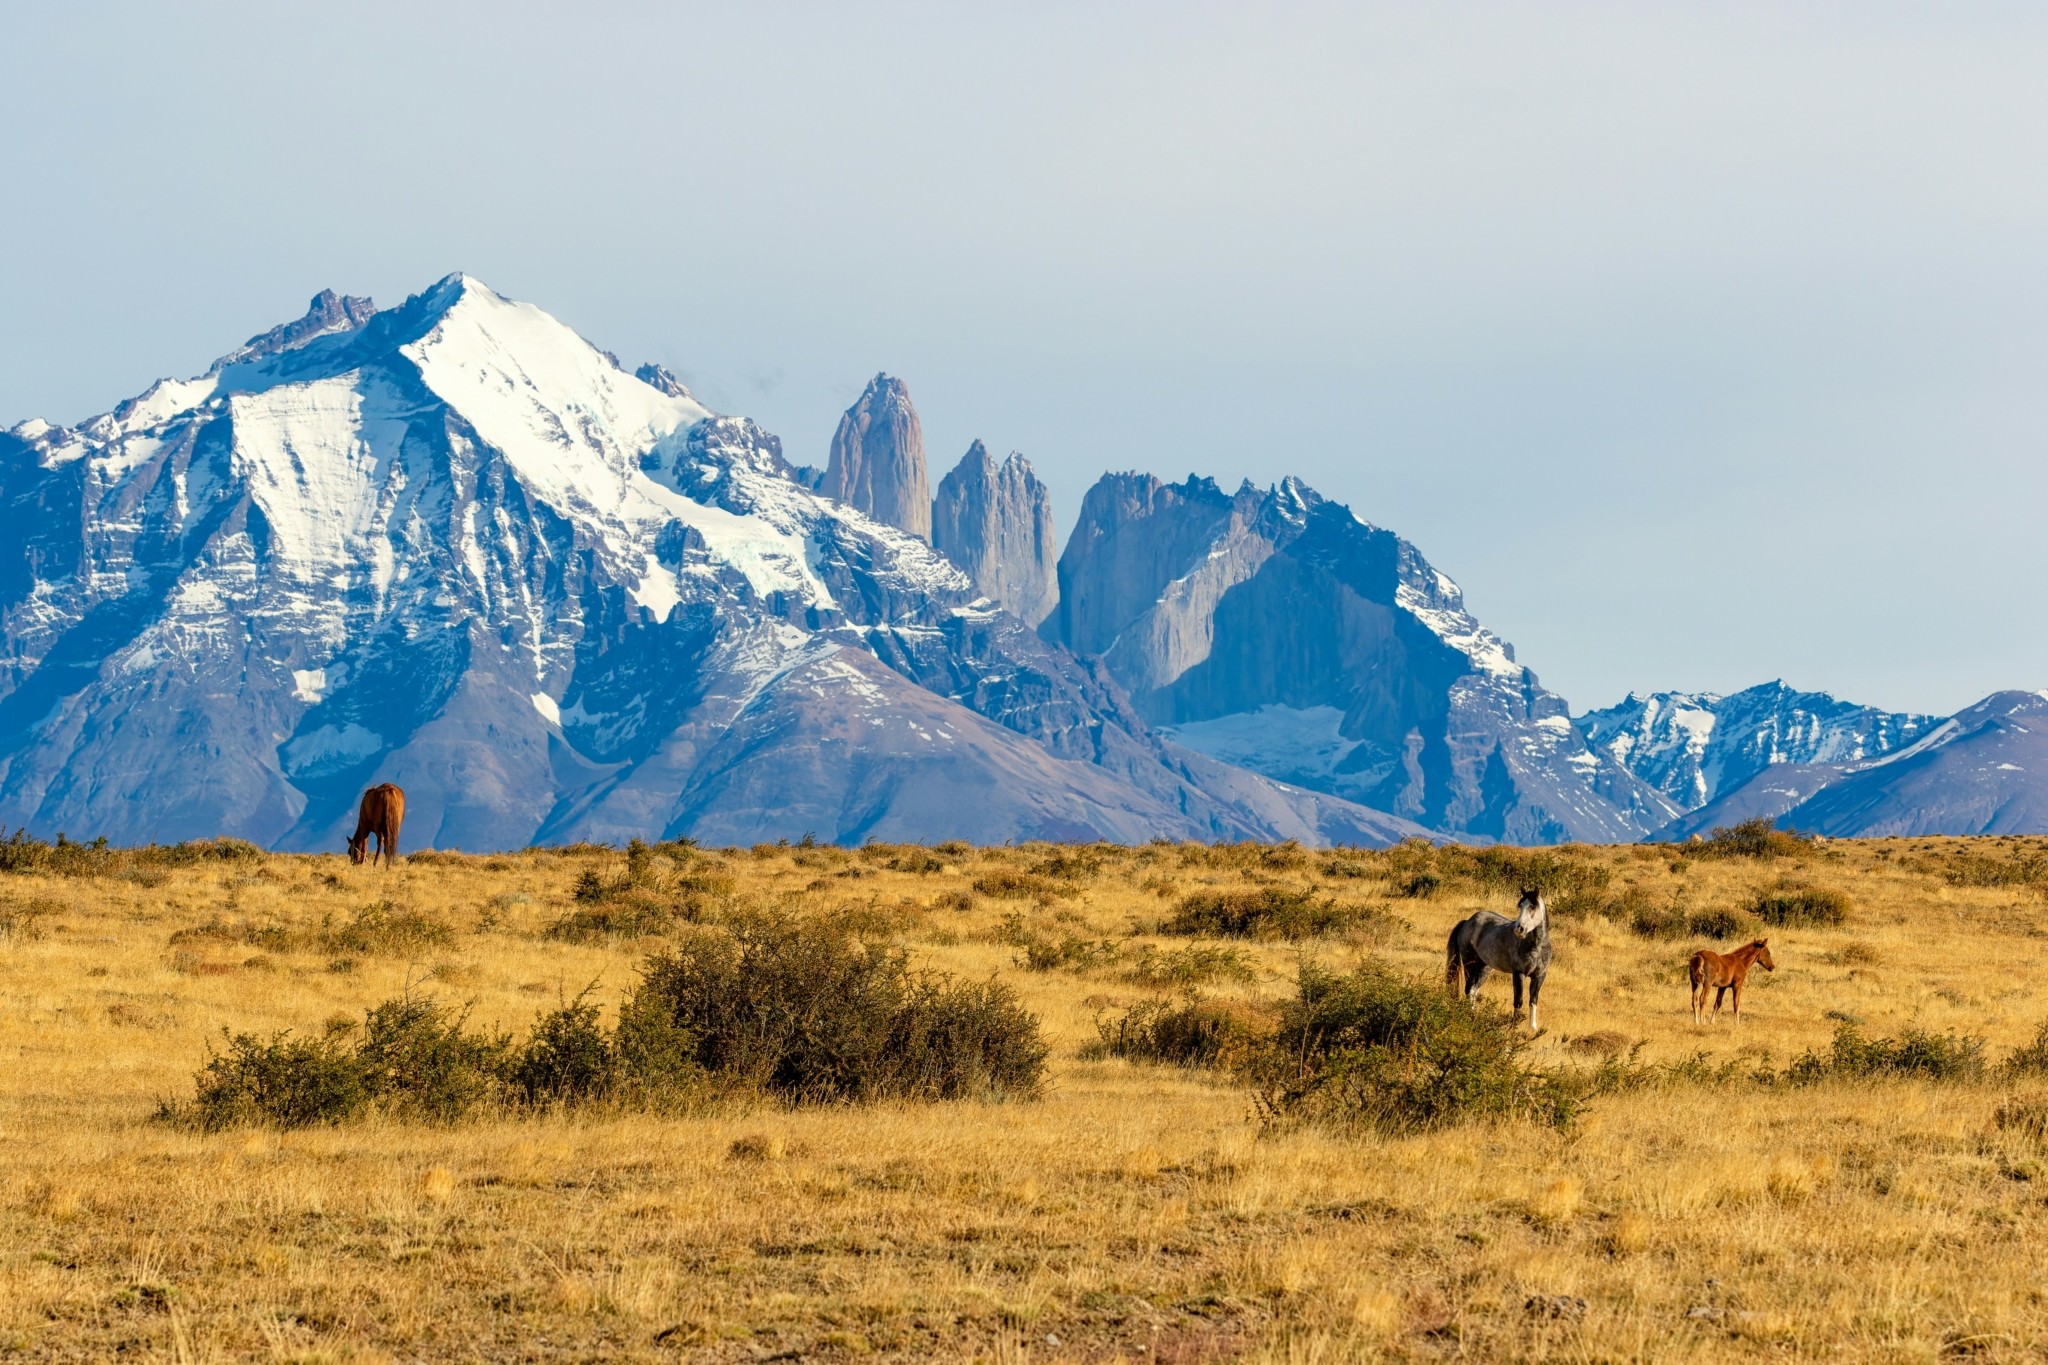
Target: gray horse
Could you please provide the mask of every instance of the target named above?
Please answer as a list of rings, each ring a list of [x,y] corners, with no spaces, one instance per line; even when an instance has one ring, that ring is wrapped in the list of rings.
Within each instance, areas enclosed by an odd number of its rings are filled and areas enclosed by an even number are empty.
[[[1545,902],[1539,890],[1523,889],[1515,919],[1483,909],[1455,925],[1447,942],[1447,987],[1454,993],[1462,989],[1467,998],[1474,1000],[1492,969],[1512,973],[1514,1010],[1521,1011],[1523,978],[1529,978],[1529,1023],[1532,1033],[1538,1033],[1538,1000],[1552,957]]]

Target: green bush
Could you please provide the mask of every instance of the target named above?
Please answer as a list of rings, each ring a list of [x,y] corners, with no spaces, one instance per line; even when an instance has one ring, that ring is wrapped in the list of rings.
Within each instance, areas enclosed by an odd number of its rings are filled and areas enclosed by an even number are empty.
[[[1160,1000],[1143,1002],[1121,1015],[1097,1019],[1098,1043],[1086,1051],[1088,1056],[1113,1056],[1135,1061],[1231,1069],[1243,1067],[1254,1053],[1268,1043],[1276,1023],[1270,1010],[1240,1001],[1196,999],[1176,1005]]]
[[[1770,925],[1796,927],[1841,925],[1850,918],[1851,903],[1848,897],[1838,890],[1804,883],[1782,882],[1778,886],[1758,893],[1749,906],[1752,915]]]
[[[1344,976],[1311,964],[1301,968],[1296,998],[1284,1005],[1277,1033],[1248,1067],[1259,1108],[1269,1124],[1307,1122],[1339,1128],[1402,1132],[1434,1129],[1472,1121],[1525,1118],[1564,1128],[1577,1111],[1577,1093],[1565,1078],[1526,1066],[1520,1056],[1526,1044],[1509,1016],[1484,1011],[1442,989],[1440,983],[1410,980],[1371,962]]]
[[[622,1072],[618,1043],[604,1031],[597,1006],[587,1003],[587,992],[537,1020],[526,1044],[518,1051],[509,1068],[509,1080],[518,1097],[529,1106],[582,1104],[611,1098],[618,1090]]]
[[[508,1039],[467,1032],[467,1010],[452,1011],[429,998],[407,996],[384,1002],[367,1013],[357,1054],[380,1105],[397,1117],[447,1123],[458,1121],[498,1097],[512,1049]]]
[[[295,1038],[283,1031],[264,1041],[251,1034],[228,1035],[223,1029],[224,1051],[212,1053],[197,1075],[195,1097],[187,1104],[160,1103],[159,1118],[210,1131],[260,1124],[292,1128],[343,1122],[361,1115],[375,1097],[371,1077],[356,1051],[335,1038]]]
[[[1357,913],[1340,906],[1332,897],[1317,895],[1313,889],[1289,890],[1277,887],[1258,887],[1240,890],[1196,892],[1182,898],[1174,915],[1162,926],[1163,932],[1176,935],[1295,940],[1325,935],[1343,928]]]
[[[1983,1039],[1954,1034],[1936,1034],[1908,1028],[1898,1039],[1867,1039],[1854,1025],[1839,1025],[1827,1053],[1805,1052],[1788,1067],[1784,1078],[1793,1085],[1808,1085],[1834,1080],[1866,1080],[1911,1077],[1940,1081],[1971,1081],[1983,1078],[1986,1070]]]
[[[950,977],[912,971],[902,950],[860,935],[842,918],[798,920],[780,915],[751,915],[735,920],[728,933],[701,934],[647,960],[642,982],[622,1008],[622,1034],[633,1035],[628,1057],[640,1064],[673,1065],[798,1103],[893,1098],[1029,1097],[1039,1092],[1047,1051],[1035,1019],[1000,984],[959,984]],[[643,1084],[661,1085],[666,1076],[640,1075]]]

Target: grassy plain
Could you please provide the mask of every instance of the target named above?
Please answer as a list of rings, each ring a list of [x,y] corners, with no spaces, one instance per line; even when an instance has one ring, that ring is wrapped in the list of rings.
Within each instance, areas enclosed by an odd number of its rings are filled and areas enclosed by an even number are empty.
[[[2048,1081],[1665,1082],[1598,1097],[1566,1132],[1517,1122],[1396,1137],[1262,1128],[1246,1090],[1223,1074],[1100,1057],[1098,1021],[1176,987],[1159,969],[1193,941],[1157,932],[1190,894],[1309,886],[1352,917],[1320,938],[1234,943],[1257,978],[1206,982],[1208,995],[1284,996],[1304,953],[1340,969],[1367,954],[1440,982],[1445,931],[1476,906],[1510,907],[1513,890],[1391,859],[1156,846],[1141,849],[737,850],[690,858],[692,915],[748,904],[865,908],[931,967],[1014,985],[1054,1049],[1047,1094],[1034,1102],[795,1109],[731,1103],[674,1118],[627,1111],[204,1134],[153,1120],[159,1100],[184,1098],[219,1030],[309,1033],[408,989],[472,1004],[472,1021],[513,1031],[585,987],[614,1004],[659,936],[552,937],[586,875],[622,876],[619,852],[413,856],[392,872],[292,856],[0,875],[0,1357],[36,1360],[975,1359],[1005,1362],[1422,1359],[2041,1359],[2048,1347],[2048,1149],[1995,1115]],[[1579,1068],[1640,1043],[1639,1061],[1782,1066],[1853,1019],[1874,1037],[1913,1027],[1983,1036],[1994,1061],[2048,1020],[2048,894],[2022,871],[2048,855],[2048,840],[1839,842],[1789,859],[1700,858],[1652,847],[1569,850],[1560,867],[1606,883],[1563,899],[1536,1063]],[[1744,906],[1789,879],[1847,895],[1846,923],[1768,929],[1779,970],[1753,977],[1744,1027],[1694,1028],[1687,1008],[1685,918]]]

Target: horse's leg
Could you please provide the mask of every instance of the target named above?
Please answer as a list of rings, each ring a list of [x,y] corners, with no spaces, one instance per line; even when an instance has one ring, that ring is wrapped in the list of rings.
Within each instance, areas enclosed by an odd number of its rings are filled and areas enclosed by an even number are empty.
[[[1532,1037],[1541,1032],[1538,1020],[1538,1008],[1541,990],[1545,977],[1545,973],[1531,974],[1529,981],[1529,1021]]]
[[[1711,1022],[1718,1022],[1718,1017],[1729,989],[1726,985],[1716,985],[1715,990],[1715,997]]]
[[[1468,957],[1465,962],[1466,999],[1477,1002],[1481,988],[1492,973],[1492,969],[1482,960],[1475,957]]]
[[[1512,1005],[1515,1016],[1519,1017],[1522,1009],[1523,985],[1523,974],[1519,972],[1512,972]]]
[[[1732,1013],[1734,1026],[1739,1029],[1741,1014],[1741,1003],[1743,984],[1742,980],[1739,976],[1731,985],[1732,995]]]

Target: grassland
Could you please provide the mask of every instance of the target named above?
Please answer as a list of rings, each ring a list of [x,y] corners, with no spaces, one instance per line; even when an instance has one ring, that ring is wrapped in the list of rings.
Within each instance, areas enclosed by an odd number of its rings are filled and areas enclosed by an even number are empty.
[[[1851,1021],[1873,1038],[1913,1029],[1981,1036],[1994,1063],[2048,1020],[2048,840],[1835,842],[1782,857],[1701,857],[1661,848],[1576,849],[1493,870],[1423,852],[1342,857],[1282,848],[752,849],[627,860],[609,849],[487,857],[421,854],[386,872],[327,857],[79,858],[71,868],[0,872],[0,1357],[39,1360],[953,1359],[1009,1362],[1420,1359],[2042,1359],[2048,1342],[2048,1148],[2022,1121],[2048,1077],[1758,1083]],[[579,991],[614,1006],[651,950],[749,906],[858,911],[933,968],[1012,985],[1053,1047],[1047,1092],[1037,1101],[793,1108],[726,1098],[671,1115],[623,1109],[207,1133],[155,1120],[160,1101],[184,1099],[220,1030],[309,1034],[408,990],[470,1006],[472,1022],[513,1032]],[[1440,982],[1445,931],[1476,906],[1509,907],[1516,873],[1550,883],[1557,954],[1531,1063],[1580,1071],[1612,1056],[1657,1079],[1597,1096],[1570,1127],[1484,1123],[1401,1137],[1264,1125],[1230,1074],[1102,1057],[1100,1025],[1148,998],[1279,999],[1305,957],[1341,969],[1364,957]],[[1748,906],[1829,902],[1844,921],[1767,927],[1779,970],[1753,977],[1743,1028],[1691,1024],[1683,964],[1707,927],[1746,937]],[[1162,928],[1227,929],[1248,896],[1288,907],[1290,939],[1188,937]],[[1685,1076],[1657,1071],[1705,1053]]]

